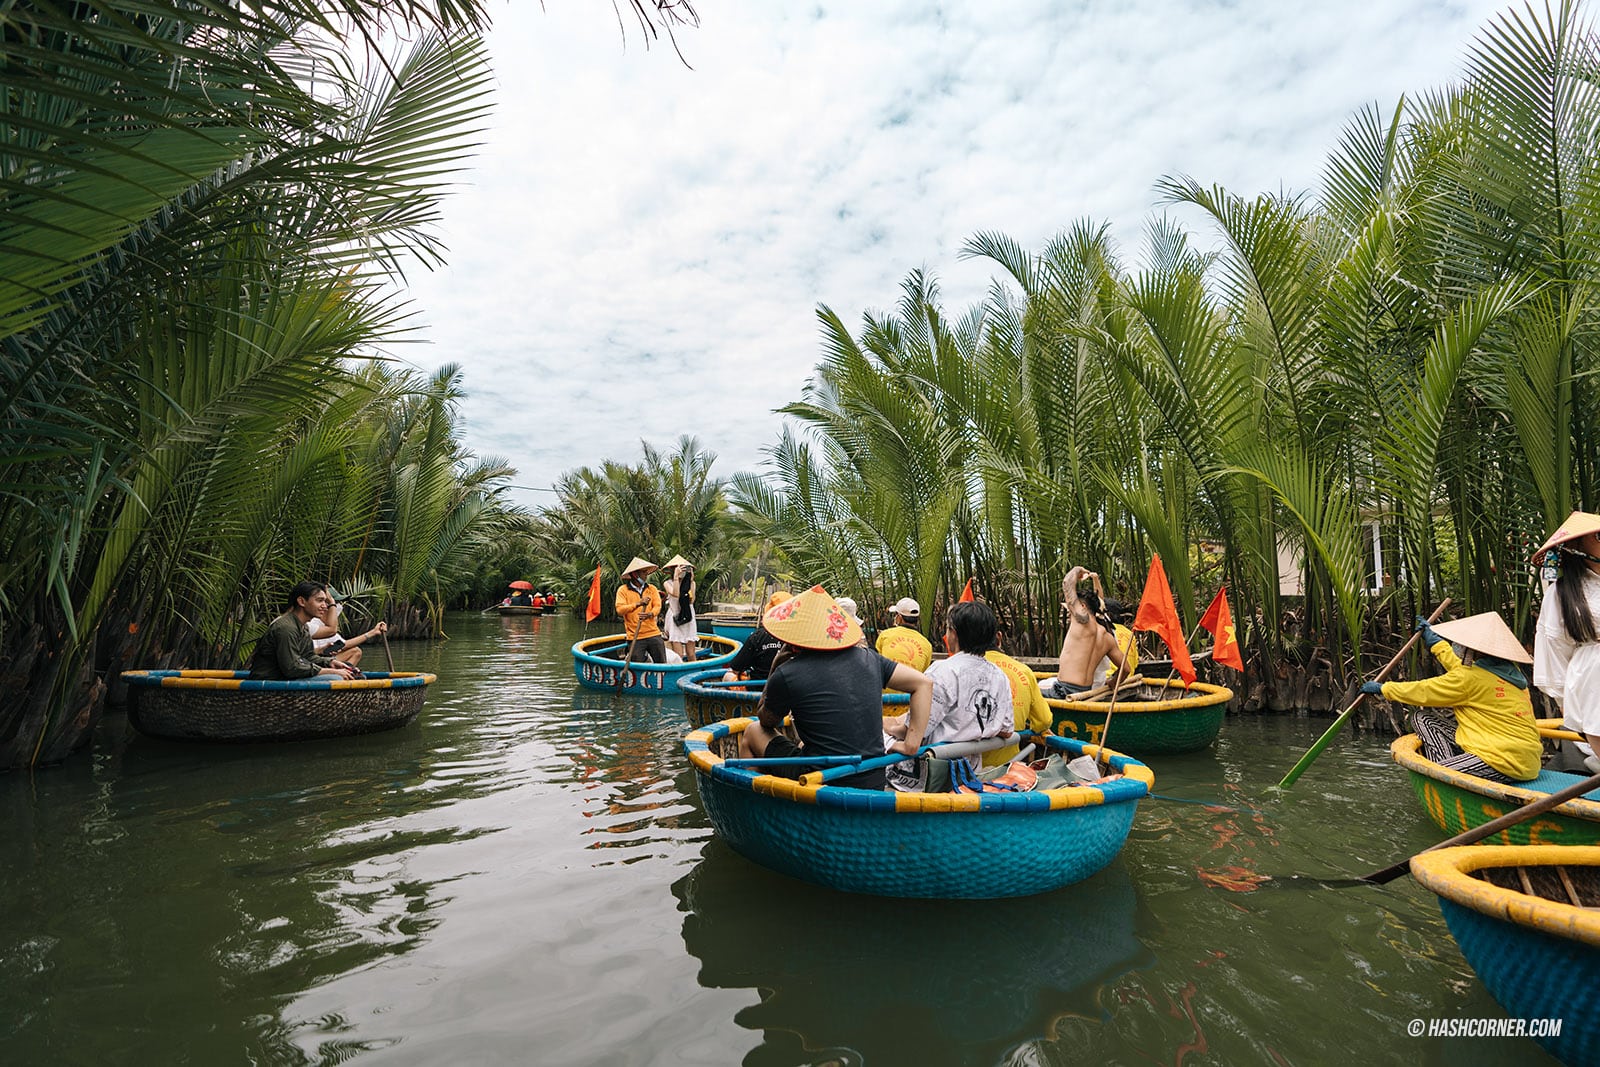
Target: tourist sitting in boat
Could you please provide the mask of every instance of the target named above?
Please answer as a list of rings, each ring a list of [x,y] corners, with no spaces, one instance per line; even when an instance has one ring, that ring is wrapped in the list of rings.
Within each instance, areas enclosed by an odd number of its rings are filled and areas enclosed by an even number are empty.
[[[978,600],[957,603],[948,611],[945,643],[951,654],[948,658],[931,665],[926,675],[933,685],[927,726],[920,741],[925,745],[1010,736],[1014,732],[1011,689],[1004,671],[984,657],[994,647],[997,620],[991,608]],[[916,763],[910,760],[890,766],[887,773],[887,785],[898,791],[917,791],[922,787]],[[884,724],[884,733],[901,741],[907,737],[908,723],[899,717]],[[977,777],[979,756],[965,757],[971,777]]]
[[[659,569],[656,565],[639,557],[633,557],[623,575],[623,583],[616,592],[614,606],[624,625],[625,635],[631,644],[631,655],[625,655],[628,662],[645,662],[664,663],[666,659],[666,647],[658,622],[662,607],[661,593],[648,582],[648,576]]]
[[[930,641],[920,633],[920,604],[910,597],[903,597],[889,609],[891,625],[878,634],[875,649],[882,655],[920,671],[926,671],[932,661],[933,649]]]
[[[886,687],[910,693],[910,715],[904,739],[896,742],[892,750],[914,756],[921,744],[929,719],[932,683],[927,676],[861,645],[862,632],[822,587],[818,586],[771,607],[763,617],[763,626],[786,645],[785,653],[769,675],[758,710],[758,720],[740,734],[741,757],[769,757],[855,755],[870,759],[884,755],[882,726],[882,690]],[[870,789],[883,789],[885,776],[881,768],[842,778],[832,784]],[[791,716],[801,742],[797,745],[780,732],[785,716]]]
[[[1130,628],[1134,615],[1134,610],[1122,601],[1112,598],[1105,598],[1104,603],[1106,617],[1112,622],[1115,647],[1124,651],[1125,668],[1122,672],[1124,676],[1130,676],[1138,671],[1139,653],[1134,633]],[[1109,657],[1103,657],[1096,671],[1108,683],[1118,674],[1118,669],[1111,663]]]
[[[532,606],[533,600],[528,591],[524,590],[518,589],[510,599],[509,604],[513,606]]]
[[[1068,617],[1068,626],[1059,656],[1057,677],[1040,683],[1044,695],[1056,699],[1068,699],[1097,686],[1096,666],[1106,659],[1116,671],[1115,681],[1130,674],[1125,647],[1117,641],[1115,625],[1106,612],[1100,576],[1081,566],[1074,566],[1062,580],[1062,606]],[[1080,592],[1079,585],[1086,580],[1092,584],[1092,591]]]
[[[783,646],[783,642],[773,635],[765,628],[763,619],[743,643],[728,665],[723,677],[723,681],[756,680],[765,680],[772,670],[774,659]],[[791,597],[786,591],[775,591],[770,595],[764,610],[768,610]]]
[[[1052,711],[1045,700],[1031,669],[997,647],[985,652],[985,657],[1005,674],[1011,693],[1014,730],[1019,731],[1030,730],[1039,734],[1049,733],[1053,723]],[[1019,746],[1014,744],[1005,748],[993,750],[983,754],[983,767],[1003,766],[1019,754]],[[997,645],[1001,638],[997,635]]]
[[[1381,695],[1386,699],[1432,709],[1451,709],[1454,713],[1429,710],[1415,712],[1411,719],[1425,758],[1445,767],[1494,782],[1506,784],[1531,780],[1540,773],[1542,747],[1530,700],[1527,680],[1516,664],[1533,661],[1498,613],[1488,612],[1433,627],[1419,617],[1417,629],[1446,674],[1410,682],[1363,683],[1362,692]],[[1452,640],[1465,648],[1460,658],[1452,648]]]
[[[338,633],[338,621],[342,614],[344,603],[335,590],[329,586],[328,591],[329,602],[327,609],[307,622],[307,628],[315,653],[329,655],[337,662],[342,662],[358,668],[363,654],[361,646],[371,638],[386,633],[387,622],[380,620],[376,627],[352,638],[347,638]]]
[[[836,601],[842,609],[858,627],[863,629],[862,643],[869,643],[865,633],[865,621],[860,617],[857,602],[851,597],[839,597]]]
[[[312,618],[320,615],[334,603],[323,583],[306,580],[295,585],[290,591],[287,610],[273,620],[258,640],[249,663],[250,678],[264,680],[294,680],[326,675],[350,679],[356,672],[352,666],[315,652],[307,625]]]
[[[1600,515],[1575,511],[1537,552],[1536,559],[1542,558],[1544,579],[1547,583],[1536,631],[1533,674],[1535,684],[1561,706],[1565,727],[1584,735],[1585,741],[1577,744],[1591,773],[1600,772],[1595,746],[1600,745],[1600,635],[1595,621],[1600,609]]]
[[[662,583],[667,597],[666,628],[666,642],[668,650],[678,654],[681,662],[695,659],[698,640],[697,626],[693,604],[696,592],[692,565],[679,554],[667,563],[667,569],[673,575]]]

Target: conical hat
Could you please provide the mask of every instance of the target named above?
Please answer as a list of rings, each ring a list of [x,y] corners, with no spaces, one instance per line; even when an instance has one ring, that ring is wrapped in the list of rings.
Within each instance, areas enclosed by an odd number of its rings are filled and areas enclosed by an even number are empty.
[[[694,565],[680,554],[677,554],[663,566],[669,571],[679,566],[687,566],[692,569]]]
[[[1441,637],[1479,652],[1515,662],[1531,663],[1532,659],[1513,632],[1496,612],[1487,612],[1436,625],[1432,628]]]
[[[647,573],[653,572],[659,569],[656,565],[636,555],[622,572],[623,576],[629,575],[641,570]]]
[[[803,648],[823,650],[839,650],[854,646],[864,638],[861,628],[822,587],[818,585],[769,609],[764,615],[763,626],[771,634],[783,642]]]
[[[1600,533],[1600,515],[1575,510],[1534,554],[1535,559],[1553,546],[1578,538],[1590,533]]]

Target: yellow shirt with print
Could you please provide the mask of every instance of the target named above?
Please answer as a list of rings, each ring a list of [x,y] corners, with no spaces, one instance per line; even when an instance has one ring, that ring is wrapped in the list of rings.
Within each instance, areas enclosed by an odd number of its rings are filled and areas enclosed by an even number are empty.
[[[1456,744],[1508,777],[1524,782],[1539,775],[1542,748],[1528,692],[1479,667],[1463,665],[1448,641],[1440,639],[1430,649],[1447,673],[1420,681],[1383,683],[1382,694],[1386,699],[1419,706],[1453,709],[1457,721]]]
[[[1139,660],[1137,644],[1132,631],[1124,625],[1114,623],[1114,639],[1117,647],[1124,650],[1126,670],[1126,677],[1131,677],[1136,671]],[[1109,656],[1102,661],[1108,665],[1104,676],[1108,682],[1117,674],[1117,667],[1109,662]]]
[[[984,657],[999,667],[1006,676],[1012,692],[1014,727],[1018,732],[1025,729],[1040,733],[1049,732],[1053,722],[1051,710],[1045,700],[1032,670],[1018,661],[996,650],[990,650]],[[983,753],[983,767],[1001,766],[1016,757],[1019,751],[1019,745],[1013,744],[1007,747]]]
[[[914,629],[894,625],[880,632],[875,643],[876,651],[887,658],[921,671],[926,671],[932,663],[933,649],[929,640]]]

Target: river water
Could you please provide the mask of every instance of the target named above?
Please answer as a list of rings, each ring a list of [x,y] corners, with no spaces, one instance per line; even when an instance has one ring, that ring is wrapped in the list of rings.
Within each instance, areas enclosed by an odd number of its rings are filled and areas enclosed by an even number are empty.
[[[1328,720],[1230,717],[1214,751],[1153,761],[1159,794],[1211,803],[1144,800],[1121,858],[1091,880],[1051,894],[1010,902],[893,901],[844,895],[795,882],[750,864],[712,837],[681,750],[682,702],[587,692],[573,680],[569,647],[584,631],[574,620],[457,616],[444,643],[395,645],[397,667],[438,673],[420,720],[401,731],[341,741],[239,748],[161,742],[133,734],[122,715],[109,716],[90,753],[58,767],[0,779],[0,1056],[10,1064],[74,1063],[685,1064],[1320,1064],[1332,1061],[1469,1065],[1553,1063],[1530,1040],[1409,1038],[1411,1020],[1503,1017],[1450,940],[1433,898],[1404,878],[1388,887],[1330,888],[1299,882],[1255,884],[1256,875],[1350,876],[1382,866],[1437,839],[1380,737],[1350,737],[1330,749],[1286,796],[1270,789]]]

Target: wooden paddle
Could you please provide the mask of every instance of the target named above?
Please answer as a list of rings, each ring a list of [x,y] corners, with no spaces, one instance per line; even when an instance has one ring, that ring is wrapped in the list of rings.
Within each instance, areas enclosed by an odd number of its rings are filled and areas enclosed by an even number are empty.
[[[1099,756],[1104,758],[1105,774],[1111,774],[1111,765],[1107,738],[1122,686],[1112,690],[1106,718],[1099,741],[1100,751],[1097,763],[1101,762]],[[1133,636],[1131,630],[1128,646],[1119,648],[1125,662],[1128,649],[1132,645]]]
[[[1424,853],[1451,846],[1471,844],[1491,836],[1505,829],[1600,787],[1600,774],[1597,774],[1526,805],[1512,812],[1423,850]],[[1412,856],[1363,877],[1360,881],[1373,884],[1386,884],[1408,872]]]
[[[386,629],[380,632],[383,642],[390,675],[392,676],[395,671],[394,664],[387,637]]]
[[[1366,698],[1367,694],[1362,692],[1357,694],[1354,700],[1290,770],[1278,784],[1280,788],[1288,788],[1322,752]],[[1420,630],[1414,631],[1412,635],[1386,666],[1375,676],[1374,681],[1382,681],[1399,663],[1420,637]],[[1451,598],[1445,598],[1427,620],[1430,625],[1438,620],[1451,603]]]
[[[642,589],[639,594],[640,598],[639,610],[636,615],[634,633],[628,645],[623,661],[623,666],[618,670],[613,695],[618,695],[623,687],[625,676],[631,664],[631,658],[643,626],[643,612],[645,604],[645,600]],[[648,580],[645,587],[648,588]]]

